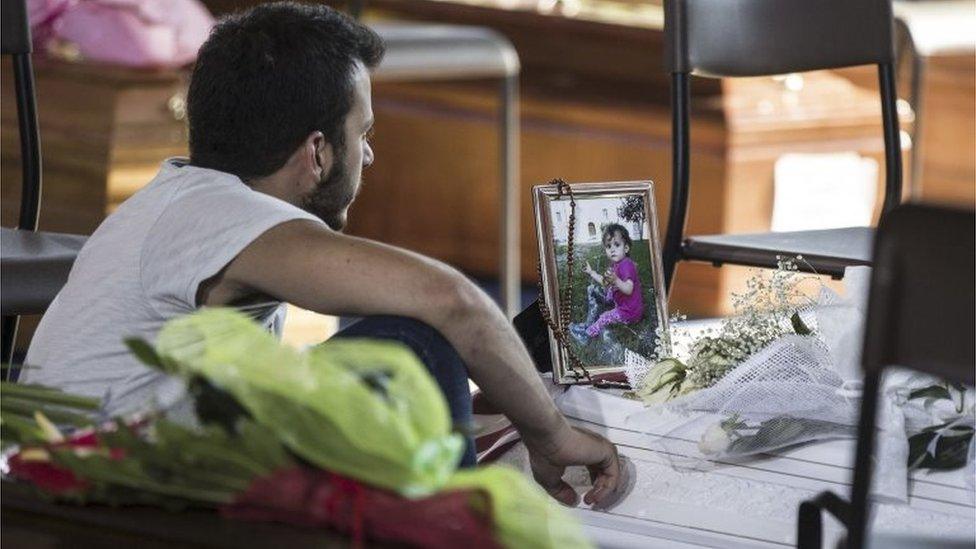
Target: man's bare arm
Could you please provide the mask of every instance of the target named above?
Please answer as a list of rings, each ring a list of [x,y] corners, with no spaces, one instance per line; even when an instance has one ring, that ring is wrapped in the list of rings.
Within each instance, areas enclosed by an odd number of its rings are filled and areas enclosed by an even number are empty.
[[[228,282],[242,285],[310,310],[332,315],[363,315],[386,314],[413,317],[430,325],[442,333],[455,348],[468,366],[470,375],[491,402],[513,422],[533,450],[551,458],[554,463],[591,465],[607,469],[605,477],[587,497],[588,502],[601,499],[604,492],[613,490],[617,478],[616,457],[607,455],[607,448],[581,440],[577,430],[571,429],[546,392],[520,339],[508,321],[487,295],[456,270],[438,261],[404,250],[365,239],[340,234],[309,221],[292,221],[273,228],[254,241],[227,267],[223,278]],[[556,486],[560,473],[548,480],[551,493],[563,486]]]

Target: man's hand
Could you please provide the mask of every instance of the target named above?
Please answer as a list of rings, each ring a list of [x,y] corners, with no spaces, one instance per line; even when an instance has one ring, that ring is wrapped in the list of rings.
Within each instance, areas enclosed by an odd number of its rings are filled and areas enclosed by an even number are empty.
[[[529,452],[533,475],[538,483],[554,498],[565,505],[576,506],[580,498],[574,489],[562,479],[566,467],[572,465],[585,465],[589,471],[593,487],[584,495],[583,501],[599,509],[610,495],[622,488],[620,464],[615,446],[602,436],[584,429],[572,427],[558,438],[548,441],[524,439]]]

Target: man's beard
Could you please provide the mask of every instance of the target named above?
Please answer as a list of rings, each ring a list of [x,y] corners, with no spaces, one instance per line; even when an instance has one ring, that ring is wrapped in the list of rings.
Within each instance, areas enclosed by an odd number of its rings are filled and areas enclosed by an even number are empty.
[[[332,229],[338,231],[345,227],[347,207],[354,201],[356,184],[349,180],[347,171],[343,162],[335,161],[326,176],[317,184],[316,188],[303,198],[301,205],[302,209],[318,217]],[[343,155],[336,155],[337,160]],[[339,149],[337,152],[342,153]]]

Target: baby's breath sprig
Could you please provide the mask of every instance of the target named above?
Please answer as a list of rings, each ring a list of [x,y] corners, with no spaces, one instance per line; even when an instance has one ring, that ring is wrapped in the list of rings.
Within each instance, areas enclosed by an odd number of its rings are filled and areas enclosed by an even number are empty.
[[[669,316],[670,331],[666,331],[659,323],[655,330],[655,341],[652,359],[660,360],[673,357],[673,342],[678,339],[687,338],[690,336],[690,331],[675,327],[677,323],[683,322],[687,320],[688,316],[677,311]]]
[[[691,343],[684,382],[690,386],[700,388],[711,386],[742,362],[780,337],[792,333],[812,333],[799,317],[799,311],[813,303],[812,299],[798,287],[806,281],[820,281],[815,275],[802,275],[796,262],[803,262],[803,256],[777,258],[777,269],[771,272],[756,269],[746,282],[744,291],[731,294],[734,315],[724,320],[718,329],[708,329]],[[655,359],[660,361],[674,358],[671,343],[677,340],[692,340],[688,331],[673,326],[688,318],[683,315],[672,317],[672,333],[658,329]]]

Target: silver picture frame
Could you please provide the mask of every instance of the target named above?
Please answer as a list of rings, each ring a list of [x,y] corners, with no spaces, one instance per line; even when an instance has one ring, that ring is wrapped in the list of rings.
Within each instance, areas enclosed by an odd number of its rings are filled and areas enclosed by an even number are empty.
[[[589,376],[572,366],[567,352],[558,342],[550,325],[549,330],[553,367],[553,382],[560,384],[577,384],[603,380],[620,381],[625,370],[626,349],[648,358],[656,344],[667,345],[667,337],[663,343],[657,343],[658,333],[668,334],[667,294],[665,290],[653,182],[649,181],[575,183],[570,186],[577,205],[576,214],[574,263],[579,262],[581,253],[597,258],[596,244],[603,253],[603,229],[615,223],[641,232],[633,242],[629,256],[633,255],[639,278],[650,278],[640,281],[643,303],[643,316],[635,324],[613,324],[598,336],[579,338],[580,326],[593,314],[593,301],[604,299],[603,307],[615,307],[608,298],[590,297],[591,292],[606,291],[609,297],[612,291],[589,288],[594,282],[586,281],[586,292],[578,292],[582,277],[589,277],[580,265],[574,265],[573,306],[569,319],[578,335],[570,338],[570,343],[585,367]],[[556,255],[567,256],[564,243],[568,236],[569,195],[560,193],[557,184],[546,184],[533,187],[533,201],[540,258],[542,297],[558,328],[563,329],[559,316],[562,278],[557,267],[561,261]],[[636,204],[642,204],[644,216],[640,223],[632,219]],[[632,218],[622,218],[619,207],[629,202],[630,207],[624,211]],[[587,311],[581,315],[581,302]]]

